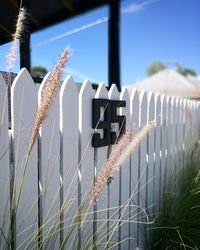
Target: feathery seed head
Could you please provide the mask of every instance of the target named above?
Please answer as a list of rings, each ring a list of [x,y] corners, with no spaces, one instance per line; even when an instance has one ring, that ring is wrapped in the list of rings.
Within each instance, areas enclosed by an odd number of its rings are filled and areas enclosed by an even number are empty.
[[[10,49],[8,55],[6,56],[7,58],[7,68],[10,72],[13,67],[15,63],[17,56],[18,39],[21,39],[22,37],[22,35],[26,28],[26,22],[28,18],[29,15],[27,9],[23,7],[23,8],[20,9],[19,14],[17,19],[15,32],[12,36],[12,41]]]
[[[22,35],[25,31],[26,25],[25,25],[27,22],[27,18],[29,17],[29,13],[27,9],[28,8],[22,7],[19,12],[18,18],[16,24],[16,30],[12,37],[13,39],[14,40],[19,39],[23,36]]]
[[[131,155],[137,147],[153,127],[154,127],[155,123],[154,121],[150,121],[130,140],[131,131],[132,131],[130,128],[126,130],[125,134],[123,135],[116,145],[114,145],[113,149],[106,163],[102,168],[98,176],[94,185],[91,190],[89,195],[89,199],[94,202],[98,199],[103,189],[103,188],[106,184],[108,179],[111,175],[113,171],[120,168],[124,163]]]
[[[103,189],[112,173],[114,168],[116,168],[116,165],[117,159],[121,153],[122,153],[124,148],[128,143],[130,139],[131,131],[132,131],[129,127],[114,146],[106,163],[102,168],[99,174],[93,187],[90,192],[89,197],[90,195],[90,200],[95,202],[98,198]]]
[[[153,121],[149,121],[132,139],[128,145],[124,150],[121,155],[117,158],[116,166],[121,166],[126,161],[139,145],[152,128],[155,126],[155,122]]]
[[[60,85],[60,83],[64,69],[65,65],[69,58],[69,52],[66,48],[61,55],[59,60],[57,64],[54,68],[46,84],[43,89],[41,96],[41,101],[37,111],[34,123],[29,141],[28,153],[29,152],[30,153],[37,137],[38,136],[40,127],[43,121],[46,117],[47,116],[47,112],[54,100],[57,92],[58,92]]]

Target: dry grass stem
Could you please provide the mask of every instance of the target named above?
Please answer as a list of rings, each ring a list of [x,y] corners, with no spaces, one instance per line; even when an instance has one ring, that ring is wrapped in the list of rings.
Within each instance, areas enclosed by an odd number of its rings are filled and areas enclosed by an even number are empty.
[[[10,72],[13,67],[15,63],[17,56],[17,54],[18,40],[21,39],[22,35],[26,28],[26,21],[28,17],[28,13],[27,9],[23,7],[23,8],[20,9],[16,24],[16,28],[15,32],[12,36],[12,41],[11,45],[10,50],[7,56],[7,68]]]
[[[104,185],[106,184],[109,177],[111,176],[112,172],[116,165],[117,161],[117,159],[122,152],[124,148],[128,143],[130,140],[131,130],[129,127],[124,134],[113,147],[113,148],[109,157],[106,163],[102,168],[99,174],[93,187],[90,192],[89,197],[90,200],[95,202],[98,198],[103,189]]]
[[[149,121],[132,139],[128,145],[124,150],[122,154],[117,158],[116,167],[120,167],[129,157],[134,151],[145,137],[153,127],[154,127],[155,123],[154,121]]]
[[[42,92],[41,101],[37,111],[34,123],[29,141],[28,153],[29,152],[30,153],[36,139],[38,135],[40,127],[43,121],[46,117],[47,116],[47,112],[54,100],[55,96],[58,91],[60,87],[60,83],[65,66],[66,63],[69,57],[69,52],[66,48],[60,57],[60,58],[57,64],[53,70]]]
[[[111,176],[112,172],[122,166],[125,161],[126,161],[149,132],[154,126],[154,121],[150,121],[133,137],[131,141],[130,140],[131,129],[127,129],[126,133],[125,133],[114,147],[106,163],[101,170],[94,185],[91,190],[90,193],[89,197],[91,201],[95,202],[99,197],[101,192],[102,192],[103,188],[106,184],[109,177]]]

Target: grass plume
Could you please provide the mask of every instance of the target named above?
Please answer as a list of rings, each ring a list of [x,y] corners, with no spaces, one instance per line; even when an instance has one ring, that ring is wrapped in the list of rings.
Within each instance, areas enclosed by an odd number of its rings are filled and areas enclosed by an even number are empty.
[[[115,168],[117,168],[121,166],[128,158],[132,153],[137,148],[140,143],[145,137],[153,127],[154,127],[155,123],[154,121],[149,121],[132,139],[128,145],[123,151],[123,152],[117,159]]]
[[[90,200],[94,202],[98,199],[103,189],[103,188],[107,182],[113,171],[119,168],[130,156],[147,134],[154,126],[154,121],[150,121],[133,137],[131,141],[130,140],[131,129],[127,129],[125,133],[114,146],[108,159],[106,163],[103,168],[102,168],[96,181],[90,192]]]
[[[54,68],[42,92],[41,100],[40,104],[36,113],[35,119],[30,138],[29,140],[28,153],[30,153],[36,139],[38,135],[40,127],[44,119],[46,118],[48,110],[53,102],[54,99],[56,94],[59,89],[60,85],[60,82],[62,77],[66,62],[67,62],[69,57],[69,53],[68,49],[65,49],[61,55],[59,60],[57,64]]]
[[[26,22],[29,14],[28,13],[27,9],[24,7],[22,7],[19,12],[17,20],[16,25],[15,33],[12,36],[12,41],[11,45],[10,50],[7,56],[7,68],[10,72],[13,67],[15,63],[17,56],[17,51],[18,43],[19,39],[21,39],[24,32],[26,28]]]

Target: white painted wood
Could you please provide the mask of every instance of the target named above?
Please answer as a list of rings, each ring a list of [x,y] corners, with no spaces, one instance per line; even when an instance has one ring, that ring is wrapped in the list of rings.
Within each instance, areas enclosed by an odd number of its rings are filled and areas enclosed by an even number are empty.
[[[170,173],[170,177],[173,185],[175,184],[176,180],[176,156],[177,152],[176,143],[176,111],[176,100],[174,96],[171,100],[171,143],[171,156]]]
[[[147,166],[146,193],[146,201],[145,207],[147,210],[148,216],[148,220],[152,222],[155,218],[154,214],[154,188],[155,182],[154,163],[154,127],[149,133],[147,136]],[[154,95],[151,91],[147,96],[147,121],[152,121],[154,120],[155,112],[155,102]],[[146,241],[149,241],[151,236],[151,230],[152,224],[149,224],[146,228]]]
[[[144,211],[146,204],[147,184],[147,136],[145,136],[145,138],[140,142],[139,149],[139,204],[140,208],[139,215],[139,223],[143,222],[147,222],[148,219],[146,217],[144,213]],[[145,91],[142,91],[139,96],[140,100],[139,115],[139,128],[142,129],[147,123],[147,95]],[[144,235],[142,232],[142,225],[140,225],[138,231],[139,229],[139,248],[144,248]]]
[[[121,209],[120,214],[120,218],[122,221],[120,228],[121,230],[120,240],[122,241],[121,245],[121,249],[129,249],[130,242],[130,224],[129,220],[130,218],[130,214],[129,210],[131,202],[129,193],[130,191],[130,184],[131,180],[130,178],[131,174],[130,163],[130,158],[129,158],[120,169],[120,190],[121,188],[120,195],[120,203]],[[123,89],[120,95],[120,100],[122,100],[126,101],[126,107],[120,108],[120,115],[124,115],[126,118],[126,128],[130,128],[130,97],[128,92],[127,89]]]
[[[140,166],[140,178],[139,176],[140,181],[139,196],[140,194],[139,201],[140,206],[145,207],[146,196],[146,192],[147,168],[147,163],[146,159],[147,149],[147,135],[144,140],[140,143],[140,157],[139,161],[140,163],[139,168]],[[140,100],[139,127],[141,129],[146,125],[147,121],[147,95],[145,91],[142,91],[140,94]]]
[[[130,185],[130,195],[131,199],[130,210],[130,222],[131,220],[130,229],[130,234],[131,238],[130,239],[130,249],[135,249],[138,243],[138,217],[139,211],[138,207],[139,201],[138,193],[139,187],[139,177],[138,173],[139,163],[139,148],[135,148],[137,149],[132,153],[131,158],[131,171],[130,178],[131,176]],[[134,89],[131,94],[130,99],[130,104],[131,122],[132,130],[133,130],[132,134],[132,138],[138,133],[139,129],[139,95],[136,89]]]
[[[192,104],[193,113],[192,111],[193,115],[193,119],[192,124],[193,122],[193,128],[192,130],[193,134],[193,145],[195,143],[197,139],[195,138],[197,138],[197,134],[196,121],[196,103],[197,102],[193,101]],[[193,146],[194,148],[194,145]]]
[[[161,187],[160,179],[161,173],[161,160],[160,156],[161,142],[161,99],[159,95],[155,95],[155,136],[155,181],[154,192],[155,210],[154,209],[155,214],[157,213],[159,206],[160,197]]]
[[[192,101],[190,100],[188,100],[188,119],[189,117],[188,122],[188,139],[187,137],[188,143],[188,158],[191,155],[193,138],[192,127],[193,127],[192,124],[193,119],[192,106]]]
[[[176,136],[175,138],[176,142],[175,140],[176,147],[175,164],[176,173],[177,181],[178,183],[178,175],[180,167],[180,99],[178,96],[175,100],[176,112],[174,114],[175,130]]]
[[[166,173],[167,181],[169,181],[171,172],[171,137],[172,139],[171,132],[172,134],[171,127],[172,129],[171,122],[171,114],[172,110],[171,105],[171,97],[167,97],[166,102],[167,102],[166,106],[167,104],[167,113],[166,130],[166,143],[167,151],[166,168]]]
[[[194,117],[194,103],[191,99],[190,101],[190,108],[192,112],[191,113],[191,126],[190,124],[191,130],[191,139],[190,137],[191,141],[191,151],[193,147],[193,143],[195,134],[195,130]]]
[[[88,196],[88,194],[92,187],[94,183],[94,149],[91,144],[92,140],[93,133],[92,124],[92,100],[96,94],[92,88],[90,81],[86,80],[83,84],[80,91],[79,96],[79,127],[80,135],[79,142],[80,140],[79,149],[79,159],[80,181],[79,197],[79,201],[83,205]],[[79,238],[79,245],[81,242],[81,246],[85,246],[86,243],[92,244],[93,240],[93,203],[88,209],[86,204],[86,212],[84,209],[83,213],[81,229],[81,238]]]
[[[6,84],[3,78],[0,73],[0,166],[1,168],[0,181],[0,225],[1,229],[6,237],[8,236],[8,232],[10,223],[10,201],[9,194],[10,190],[9,185],[10,181],[9,180],[10,176],[9,165],[9,145],[8,124],[8,107],[7,88]],[[0,234],[0,249],[5,249],[6,247],[6,242],[1,232]]]
[[[185,160],[187,159],[188,149],[189,151],[190,137],[190,127],[191,111],[189,105],[189,100],[185,100],[185,140],[184,138],[185,146]]]
[[[40,152],[39,167],[39,178],[41,193],[41,201],[40,214],[42,222],[43,228],[42,232],[43,244],[43,249],[50,248],[58,248],[60,239],[59,227],[60,223],[59,217],[60,203],[60,142],[60,129],[59,123],[60,119],[59,102],[59,93],[57,93],[55,97],[51,106],[47,112],[47,115],[41,126],[40,133],[40,137],[39,148]],[[48,85],[48,80],[49,74],[43,80],[38,93],[38,100],[40,105],[44,88],[47,83]]]
[[[184,149],[183,146],[183,121],[184,123],[183,116],[183,108],[184,108],[183,104],[183,100],[181,97],[179,102],[180,104],[179,119],[179,139],[178,137],[179,150],[180,154],[179,152],[180,158],[180,168],[182,172],[183,170],[184,165],[183,156]]]
[[[28,165],[26,163],[30,133],[33,125],[37,108],[37,97],[33,81],[28,71],[24,68],[18,74],[13,83],[11,90],[11,105],[12,127],[13,153],[14,164],[15,180],[15,186],[14,188],[15,196],[19,203],[16,218],[16,243],[18,247],[23,242],[25,243],[20,247],[31,245],[32,237],[29,237],[33,231],[37,229],[37,222],[38,213],[37,208],[38,186],[37,175],[38,177],[37,164],[37,143],[33,146],[31,153],[28,158]]]
[[[112,175],[112,179],[109,185],[108,189],[109,189],[108,193],[109,199],[109,226],[109,245],[110,247],[117,242],[118,242],[120,230],[119,229],[119,204],[120,186],[119,171],[114,171]],[[119,100],[120,98],[116,85],[112,85],[108,93],[109,99],[114,100]],[[113,123],[111,129],[112,133],[113,132],[115,131],[117,136],[118,136],[119,130],[119,124],[117,124]],[[112,146],[110,146],[109,148],[110,152],[112,150]],[[119,110],[118,109],[117,114],[119,114]],[[115,247],[118,249],[119,245]]]
[[[68,76],[63,83],[60,92],[60,125],[61,145],[60,143],[61,155],[60,153],[61,161],[60,171],[61,191],[60,193],[61,197],[61,206],[64,210],[64,212],[61,216],[61,244],[68,237],[64,249],[75,249],[77,246],[77,226],[69,227],[73,222],[73,218],[75,217],[78,210],[78,89],[72,77]]]
[[[155,201],[154,200],[154,188],[155,182],[154,163],[154,129],[152,129],[147,137],[147,148],[148,158],[147,177],[147,192],[146,207],[148,210],[149,211],[150,219],[153,219],[153,209]],[[149,121],[153,121],[155,118],[155,101],[154,94],[150,92],[147,97],[148,105],[147,116],[147,120]]]
[[[108,192],[107,185],[105,185],[103,191],[102,190],[101,196],[97,202],[96,207],[96,212],[97,210],[96,217],[97,221],[96,225],[94,225],[96,228],[96,236],[97,248],[100,249],[104,249],[107,238],[107,222],[106,220],[107,216],[108,196]],[[94,150],[95,164],[96,174],[96,178],[107,161],[108,146],[103,146],[105,147],[95,148]],[[108,99],[108,92],[104,84],[100,83],[94,98],[100,99],[98,98]],[[102,109],[101,112],[101,120],[103,121],[105,117],[104,115],[105,115],[106,110]],[[98,133],[102,133],[102,137],[103,135],[103,131],[99,130],[97,130]]]
[[[193,106],[194,120],[193,119],[194,127],[194,143],[197,143],[199,136],[199,128],[198,119],[198,115],[197,102],[195,101],[193,101]]]
[[[198,113],[197,118],[198,116],[198,122],[200,122],[200,101],[198,101],[197,103],[198,109],[197,107],[198,111],[197,110]]]
[[[183,143],[182,141],[183,145],[182,143],[183,151],[183,165],[185,168],[186,164],[186,129],[187,131],[186,124],[186,112],[187,108],[186,110],[187,105],[187,101],[185,98],[183,101]]]
[[[161,181],[161,199],[163,194],[163,189],[166,182],[166,150],[167,152],[166,145],[166,117],[167,115],[166,98],[165,96],[161,96]]]

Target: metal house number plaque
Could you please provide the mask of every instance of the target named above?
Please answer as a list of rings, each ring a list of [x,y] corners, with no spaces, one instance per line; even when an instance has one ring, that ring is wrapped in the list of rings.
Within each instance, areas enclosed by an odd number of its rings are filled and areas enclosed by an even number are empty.
[[[107,146],[115,143],[117,139],[117,132],[111,130],[112,123],[118,123],[120,131],[118,131],[120,135],[121,134],[124,133],[126,125],[126,117],[122,115],[118,115],[117,113],[117,109],[121,107],[126,107],[126,103],[125,101],[102,99],[93,99],[92,102],[92,126],[95,131],[99,129],[103,130],[103,138],[101,138],[101,136],[99,132],[94,133],[92,140],[92,146],[96,148],[99,147]]]

